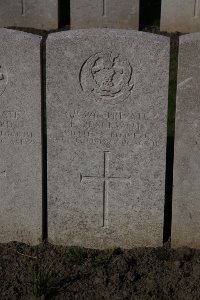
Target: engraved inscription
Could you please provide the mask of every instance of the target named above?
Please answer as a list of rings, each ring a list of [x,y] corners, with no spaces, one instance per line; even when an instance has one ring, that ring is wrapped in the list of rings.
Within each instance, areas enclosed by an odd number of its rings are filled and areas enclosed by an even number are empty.
[[[3,94],[6,88],[8,80],[7,75],[6,69],[4,65],[0,63],[0,97]]]
[[[4,179],[6,176],[7,178],[6,166],[5,165],[5,161],[1,159],[0,160],[0,179]],[[1,183],[1,180],[0,181]]]
[[[0,178],[5,178],[7,174],[6,175],[6,170],[1,171],[0,169]]]
[[[3,111],[0,111],[0,144],[12,144],[21,145],[32,144],[34,141],[34,137],[31,129],[30,126],[28,126],[25,113],[21,111],[14,111],[7,110]]]
[[[102,227],[107,227],[108,225],[108,215],[109,197],[108,199],[109,191],[109,182],[112,181],[119,181],[117,182],[124,181],[122,182],[131,184],[131,177],[120,177],[110,176],[109,173],[109,162],[110,156],[109,158],[110,152],[106,151],[104,151],[104,162],[103,175],[101,176],[90,176],[92,175],[85,176],[81,174],[80,175],[80,180],[81,182],[94,180],[98,180],[102,181],[103,185],[103,216]]]
[[[199,0],[195,0],[194,7],[194,18],[198,18],[199,16],[199,11],[198,13],[199,7]]]
[[[99,112],[95,110],[77,110],[79,109],[65,112],[62,118],[64,118],[66,124],[65,128],[62,132],[51,134],[50,137],[55,142],[67,142],[70,140],[80,145],[83,144],[89,144],[109,151],[116,146],[134,146],[138,145],[154,147],[158,146],[161,139],[150,132],[149,128],[151,128],[151,122],[153,123],[154,116],[148,113],[131,111],[127,112],[117,111],[109,111]]]
[[[103,102],[106,104],[115,104],[119,102],[123,101],[130,96],[131,91],[133,88],[133,70],[129,62],[119,54],[112,51],[107,50],[95,54],[90,57],[83,65],[80,72],[80,82],[82,90],[90,97],[95,100]]]

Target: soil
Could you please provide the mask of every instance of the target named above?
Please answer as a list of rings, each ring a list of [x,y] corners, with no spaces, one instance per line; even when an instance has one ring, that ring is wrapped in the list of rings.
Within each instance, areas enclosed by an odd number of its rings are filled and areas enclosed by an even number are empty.
[[[171,250],[168,244],[161,248],[141,248],[130,250],[122,250],[118,249],[103,251],[83,249],[81,248],[68,248],[44,243],[35,247],[31,247],[27,245],[14,242],[0,245],[0,298],[3,300],[37,299],[92,300],[130,300],[165,299],[176,300],[200,299],[200,251],[186,248],[176,250]]]
[[[130,250],[113,249],[104,251],[92,250],[80,248],[55,246],[45,242],[35,247],[33,247],[20,243],[13,242],[6,244],[0,244],[0,300],[18,300],[22,299],[27,300],[35,299],[96,300],[132,300],[160,299],[181,300],[200,299],[200,250],[190,249],[186,248],[175,250],[170,249],[170,243],[166,243],[162,248],[137,248]],[[144,31],[170,36],[171,40],[171,57],[176,56],[177,62],[178,40],[179,33],[172,34],[160,33],[157,26],[150,26],[140,29]],[[170,237],[171,208],[171,189],[165,195],[169,194],[167,200],[165,216],[165,225],[168,232],[166,240]],[[46,37],[48,32],[30,29],[13,28],[41,35]],[[177,86],[171,74],[172,82],[171,86]],[[172,99],[168,101],[175,102],[175,94],[172,93]],[[169,176],[172,172],[173,162],[173,158],[171,158],[172,163],[170,169]],[[173,157],[173,144],[170,152]],[[59,30],[67,30],[70,28],[66,27]]]

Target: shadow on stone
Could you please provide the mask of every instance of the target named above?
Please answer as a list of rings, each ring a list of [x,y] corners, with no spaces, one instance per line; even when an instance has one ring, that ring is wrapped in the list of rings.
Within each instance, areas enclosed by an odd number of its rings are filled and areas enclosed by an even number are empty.
[[[40,50],[41,58],[41,83],[42,81],[41,88],[41,110],[42,140],[42,240],[46,240],[48,236],[48,223],[47,202],[47,134],[46,113],[46,43],[47,35],[43,37]]]

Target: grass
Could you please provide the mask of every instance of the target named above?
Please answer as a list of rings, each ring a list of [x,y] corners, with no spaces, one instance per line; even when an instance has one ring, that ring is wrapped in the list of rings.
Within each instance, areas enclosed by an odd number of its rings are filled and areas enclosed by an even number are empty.
[[[48,291],[49,287],[49,282],[52,275],[52,273],[53,269],[52,264],[45,264],[38,262],[32,267],[32,291],[35,298],[37,299],[41,297],[46,295]]]
[[[64,259],[65,263],[75,265],[82,265],[88,260],[90,260],[87,253],[84,248],[76,247],[70,247],[68,252]],[[113,256],[117,255],[122,252],[121,251],[121,250],[117,248],[113,248],[115,249],[108,249],[103,251],[98,255],[92,257],[91,260],[91,265],[94,267],[105,266],[109,264]]]
[[[84,249],[83,249],[79,247],[70,247],[69,251],[66,257],[65,258],[65,262],[70,264],[79,265],[83,265],[86,261],[88,257],[87,258],[87,254]]]
[[[111,261],[112,257],[121,253],[121,249],[117,248],[113,248],[115,249],[108,249],[103,251],[100,255],[93,257],[92,262],[92,266],[95,267],[104,266],[108,265]]]

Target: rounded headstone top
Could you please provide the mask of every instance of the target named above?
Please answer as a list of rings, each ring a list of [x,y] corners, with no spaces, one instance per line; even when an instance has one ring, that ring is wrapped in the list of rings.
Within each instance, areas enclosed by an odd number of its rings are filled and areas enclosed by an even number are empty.
[[[186,34],[181,36],[180,39],[180,43],[186,43],[192,41],[196,41],[200,40],[200,32],[196,32],[194,33]]]
[[[85,36],[90,37],[94,36],[109,37],[109,36],[113,38],[115,37],[134,38],[141,38],[148,39],[154,41],[156,40],[162,42],[166,41],[167,42],[169,41],[169,37],[164,36],[156,34],[138,31],[133,30],[115,29],[81,29],[77,30],[74,30],[58,32],[49,34],[47,40],[57,39],[72,38],[82,38]]]
[[[30,39],[34,40],[33,39],[41,41],[42,40],[42,36],[41,36],[34,34],[21,31],[10,29],[4,28],[0,28],[0,34],[1,36],[10,37],[16,38],[18,40]]]

